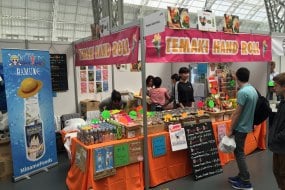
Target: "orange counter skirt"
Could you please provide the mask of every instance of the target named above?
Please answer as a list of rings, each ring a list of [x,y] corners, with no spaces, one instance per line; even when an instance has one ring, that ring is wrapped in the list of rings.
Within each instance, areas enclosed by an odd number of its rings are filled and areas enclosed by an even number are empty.
[[[266,149],[266,121],[265,121],[259,125],[257,125],[255,126],[255,130],[247,135],[246,141],[245,144],[245,154],[247,155],[251,153],[258,148],[263,150]],[[212,125],[215,138],[215,139],[218,145],[218,126],[224,124],[226,124],[226,130],[228,131],[231,124],[231,121],[229,120],[230,121],[213,122]],[[219,155],[220,159],[222,165],[224,165],[230,161],[235,159],[234,154],[232,153],[224,153],[219,151]]]
[[[126,143],[140,139],[138,138],[121,140],[103,143],[93,145],[89,146],[86,146],[75,138],[72,138],[72,160],[71,167],[69,171],[67,176],[66,183],[69,189],[70,190],[86,190],[90,189],[97,190],[112,190],[116,189],[133,190],[144,190],[143,171],[143,166],[142,162],[140,162],[116,168],[116,174],[99,180],[94,181],[93,178],[94,171],[93,160],[93,149],[101,147],[119,144]],[[86,167],[85,173],[78,168],[74,162],[76,149],[76,144],[79,144],[87,150]]]
[[[69,190],[86,190],[90,188],[94,190],[111,190],[115,189],[134,190],[144,190],[144,182],[143,163],[141,162],[122,167],[116,168],[116,175],[94,181],[93,178],[93,149],[101,147],[129,142],[133,140],[137,140],[139,138],[131,139],[127,139],[88,146],[84,145],[75,138],[72,141],[72,160],[71,167],[68,173],[66,181]],[[190,174],[192,170],[190,157],[188,150],[184,150],[173,152],[171,151],[170,140],[168,132],[159,133],[148,135],[148,148],[150,187],[153,187],[165,182],[173,180]],[[256,126],[254,132],[248,134],[245,145],[245,153],[249,154],[257,148],[262,149],[266,149],[266,121],[260,125]],[[152,154],[152,138],[161,135],[165,136],[167,150],[166,154],[160,157],[154,158]],[[77,142],[87,150],[86,166],[86,170],[84,174],[74,163]],[[225,153],[219,152],[221,163],[223,165],[235,159],[233,153]],[[225,123],[228,130],[231,121],[212,122],[213,131],[217,142],[218,137],[217,132],[218,125]]]

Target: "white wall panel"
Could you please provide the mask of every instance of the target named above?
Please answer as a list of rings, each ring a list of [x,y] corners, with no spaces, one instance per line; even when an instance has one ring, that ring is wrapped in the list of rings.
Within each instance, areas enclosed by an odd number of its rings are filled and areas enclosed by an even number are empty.
[[[46,50],[50,51],[50,53],[60,53],[67,54],[67,62],[68,80],[68,84],[69,90],[65,92],[56,92],[57,96],[53,98],[54,112],[55,115],[58,116],[68,113],[72,113],[76,112],[75,93],[74,81],[73,66],[73,55],[72,48],[71,44],[62,45],[54,43],[52,48],[50,43],[45,43],[45,44],[40,42],[34,43],[36,42],[30,42],[29,44],[29,48],[31,49]]]
[[[268,77],[267,73],[268,73],[267,69],[268,63],[266,62],[251,62],[247,63],[233,63],[230,68],[235,72],[238,68],[242,67],[246,67],[247,68],[250,70],[250,76],[249,83],[251,83],[255,88],[259,90],[259,91],[262,95],[266,96],[267,90]]]

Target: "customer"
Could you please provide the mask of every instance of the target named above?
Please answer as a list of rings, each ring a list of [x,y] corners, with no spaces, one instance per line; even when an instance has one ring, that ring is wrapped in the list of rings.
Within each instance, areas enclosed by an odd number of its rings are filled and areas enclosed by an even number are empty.
[[[100,112],[105,111],[103,110],[107,110],[124,109],[125,108],[127,103],[124,101],[122,101],[120,92],[119,92],[115,90],[113,90],[111,96],[111,97],[105,99],[100,102],[99,107]]]
[[[282,73],[272,78],[275,83],[274,89],[277,95],[283,96],[280,103],[278,107],[278,110],[274,118],[272,126],[269,126],[268,145],[269,149],[273,152],[273,172],[275,176],[278,186],[281,190],[285,190],[285,116],[285,103],[284,99],[285,95],[285,73]]]
[[[232,185],[233,188],[238,189],[249,190],[253,189],[250,180],[250,176],[245,159],[244,147],[247,134],[252,131],[255,107],[257,102],[258,95],[254,87],[248,83],[250,74],[250,72],[247,68],[241,67],[236,72],[236,79],[240,89],[237,94],[237,107],[231,118],[232,119],[231,126],[228,135],[229,136],[235,135],[234,136],[236,143],[236,148],[234,151],[234,153],[239,171],[238,175],[234,177],[229,177],[228,180]]]
[[[275,71],[275,67],[276,65],[274,61],[270,61],[272,62],[269,62],[270,66],[270,75],[268,85],[268,98],[269,100],[273,100],[274,88],[274,84],[273,79],[276,75],[280,74],[279,73]]]
[[[194,95],[193,97],[194,91],[191,83],[189,80],[189,69],[186,67],[181,67],[179,70],[180,81],[176,83],[175,92],[175,99],[177,107],[183,107],[181,108],[188,107],[192,107],[192,103],[194,102]]]
[[[169,99],[170,98],[167,89],[162,87],[161,86],[162,81],[160,77],[156,77],[153,79],[153,83],[155,88],[153,88],[149,90],[149,94],[151,102],[151,111],[162,111],[164,106]]]

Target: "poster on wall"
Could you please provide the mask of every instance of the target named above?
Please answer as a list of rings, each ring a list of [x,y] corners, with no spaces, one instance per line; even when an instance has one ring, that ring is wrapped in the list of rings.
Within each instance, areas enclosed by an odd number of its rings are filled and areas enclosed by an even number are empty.
[[[130,71],[133,72],[140,72],[141,70],[141,61],[137,61],[139,62],[133,63],[131,64]]]
[[[216,32],[216,25],[215,14],[211,12],[203,11],[198,11],[198,29],[204,31],[209,31]]]
[[[240,22],[239,21],[239,17],[235,15],[232,15],[224,14],[224,24],[223,31],[227,33],[239,33]]]
[[[186,8],[171,7],[167,7],[168,13],[167,24],[169,28],[174,29],[189,29],[190,27],[190,17],[188,11],[188,9]]]
[[[13,49],[2,49],[2,53],[5,82],[5,89],[7,97],[8,119],[10,130],[10,135],[12,151],[14,180],[16,181],[28,175],[50,166],[57,164],[57,159],[54,120],[50,66],[50,59],[48,51],[25,50]]]
[[[109,20],[109,16],[107,17],[105,17],[99,20],[100,30],[100,37],[102,37],[106,36],[110,34],[110,27]]]
[[[81,94],[93,93],[97,93],[104,92],[108,91],[109,87],[108,75],[108,66],[104,65],[106,66],[80,66],[80,69],[79,74]]]

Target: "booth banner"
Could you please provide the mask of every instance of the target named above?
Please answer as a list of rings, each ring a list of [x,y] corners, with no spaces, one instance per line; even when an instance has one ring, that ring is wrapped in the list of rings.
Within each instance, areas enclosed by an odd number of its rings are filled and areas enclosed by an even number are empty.
[[[76,61],[75,66],[99,65],[117,64],[136,63],[138,60],[138,56],[139,34],[139,27],[133,27],[122,31],[108,36],[102,37],[101,39],[97,40],[88,41],[79,43],[75,45],[76,53]]]
[[[50,59],[48,51],[25,50],[13,49],[2,49],[2,56],[5,81],[5,87],[8,111],[8,122],[9,126],[11,143],[14,175],[15,180],[36,172],[42,169],[57,163],[57,158],[55,134],[51,78],[50,69]]]
[[[284,56],[285,54],[285,36],[274,36],[273,34],[272,39],[272,48],[273,54],[280,56]]]
[[[272,57],[271,41],[271,37],[267,35],[239,34],[230,34],[222,32],[205,32],[197,30],[173,30],[166,27],[165,31],[157,34],[146,37],[146,62],[254,62],[260,62],[271,61]]]

